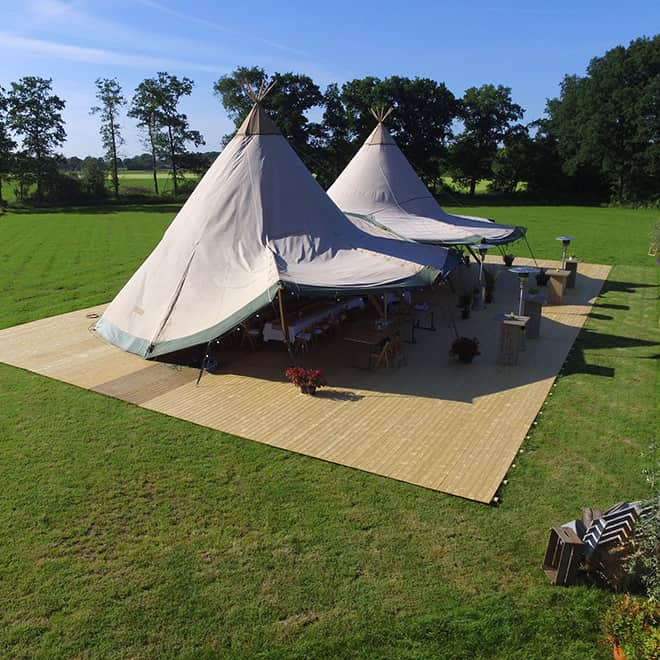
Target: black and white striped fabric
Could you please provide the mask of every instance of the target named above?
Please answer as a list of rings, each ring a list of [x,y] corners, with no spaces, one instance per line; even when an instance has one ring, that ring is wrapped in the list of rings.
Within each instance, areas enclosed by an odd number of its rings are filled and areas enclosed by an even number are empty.
[[[630,537],[642,512],[642,502],[629,503],[621,502],[604,512],[601,517],[595,519],[586,531],[582,539],[587,549],[587,555],[594,551],[597,547],[612,544],[621,544]]]

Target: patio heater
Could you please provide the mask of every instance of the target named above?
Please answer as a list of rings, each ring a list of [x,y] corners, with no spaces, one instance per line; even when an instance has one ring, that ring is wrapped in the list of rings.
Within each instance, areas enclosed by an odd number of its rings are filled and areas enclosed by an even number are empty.
[[[482,243],[478,245],[477,244],[476,248],[479,254],[480,259],[479,263],[480,267],[479,272],[479,285],[481,304],[481,309],[485,309],[486,305],[485,304],[484,288],[483,275],[483,270],[486,254],[488,250],[494,246],[490,244],[486,243]]]
[[[562,242],[562,256],[561,269],[564,270],[566,266],[567,253],[569,244],[572,240],[576,240],[574,236],[559,236],[555,239]]]
[[[527,281],[530,275],[539,272],[539,268],[523,266],[518,266],[509,268],[509,271],[517,275],[519,279],[519,298],[518,315],[522,317],[524,310],[524,292]]]

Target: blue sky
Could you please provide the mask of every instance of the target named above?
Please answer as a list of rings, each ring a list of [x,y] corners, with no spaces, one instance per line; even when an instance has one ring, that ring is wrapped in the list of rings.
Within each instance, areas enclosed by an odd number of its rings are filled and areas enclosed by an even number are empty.
[[[11,3],[6,0],[0,7],[0,83],[4,88],[25,74],[52,77],[55,91],[65,99],[68,140],[63,149],[66,155],[101,154],[96,118],[88,116],[94,98],[96,77],[118,77],[128,97],[139,81],[161,70],[194,79],[197,87],[183,105],[193,127],[203,132],[209,150],[218,148],[222,135],[232,127],[211,87],[216,78],[240,65],[260,65],[268,71],[291,71],[309,74],[320,86],[370,75],[385,77],[389,75],[422,76],[442,81],[459,97],[467,87],[489,83],[510,85],[514,100],[526,108],[526,122],[543,114],[546,98],[556,96],[564,73],[583,74],[590,58],[637,37],[657,34],[660,26],[660,2],[621,1],[488,2],[484,1],[390,2],[337,1],[321,3],[292,1],[270,2],[230,2],[163,0],[27,0]],[[125,119],[123,156],[144,151],[132,120]]]

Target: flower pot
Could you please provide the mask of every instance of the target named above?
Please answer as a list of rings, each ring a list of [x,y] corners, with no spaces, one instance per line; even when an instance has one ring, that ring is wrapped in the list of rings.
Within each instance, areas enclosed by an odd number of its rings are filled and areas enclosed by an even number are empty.
[[[467,364],[472,363],[474,356],[472,353],[468,354],[467,353],[465,354],[459,354],[458,358],[460,362]]]
[[[315,395],[316,390],[316,386],[314,385],[301,385],[300,387],[301,393],[306,394],[313,395],[311,396]]]

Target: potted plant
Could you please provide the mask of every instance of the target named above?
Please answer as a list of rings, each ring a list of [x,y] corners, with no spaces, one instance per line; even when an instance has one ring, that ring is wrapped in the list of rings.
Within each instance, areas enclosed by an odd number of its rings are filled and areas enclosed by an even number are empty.
[[[630,659],[641,660],[651,659],[660,657],[660,602],[653,599],[635,599],[627,594],[616,598],[613,605],[603,618],[602,629],[608,642],[612,645],[614,658],[622,660],[626,658]]]
[[[465,319],[469,318],[470,314],[470,309],[472,302],[472,296],[470,292],[463,292],[459,297],[458,307],[462,309],[462,318]]]
[[[547,273],[545,268],[541,268],[535,276],[536,282],[539,287],[546,286],[550,278]]]
[[[306,369],[302,367],[291,367],[286,370],[285,375],[296,386],[300,388],[301,393],[314,395],[317,388],[327,385],[326,380],[321,370],[317,369]]]
[[[479,342],[477,338],[462,337],[455,338],[450,350],[450,355],[456,355],[461,362],[470,364],[475,356],[480,355],[479,346]]]
[[[514,255],[510,253],[505,253],[502,258],[503,258],[503,261],[506,266],[506,267],[510,267],[513,265],[514,259]]]

